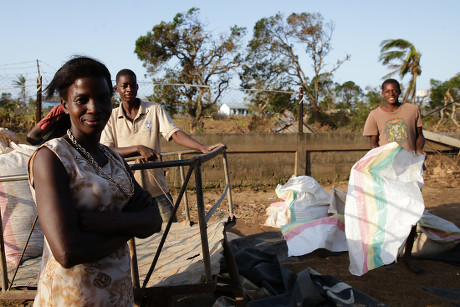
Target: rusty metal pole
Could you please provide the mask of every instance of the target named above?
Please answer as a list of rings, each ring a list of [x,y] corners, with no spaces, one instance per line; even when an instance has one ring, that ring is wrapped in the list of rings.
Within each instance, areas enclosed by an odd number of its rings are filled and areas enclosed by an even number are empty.
[[[135,239],[133,236],[128,242],[129,251],[130,255],[131,277],[132,278],[133,288],[139,288],[140,286],[139,274],[138,267],[137,255],[136,248]]]
[[[299,89],[299,110],[298,114],[299,118],[298,125],[298,133],[303,133],[303,89],[301,86]]]
[[[8,288],[8,273],[6,259],[6,255],[4,245],[4,236],[2,222],[2,217],[0,213],[0,265],[1,273],[2,277],[1,282],[2,291],[6,291]]]
[[[301,159],[302,155],[300,151],[299,150],[299,138],[300,134],[303,134],[303,89],[301,86],[299,89],[299,100],[298,121],[298,126],[297,149],[295,153],[295,160],[294,173],[295,177],[300,175],[299,170],[299,168],[301,164]]]
[[[37,124],[41,119],[42,111],[42,77],[40,74],[39,63],[37,59],[37,67],[38,71],[37,82],[37,86],[36,105],[36,120]]]
[[[229,188],[228,189],[227,197],[229,209],[229,214],[232,219],[234,218],[233,206],[231,190],[230,178],[229,174],[228,165],[228,161],[226,153],[226,150],[222,152],[223,160],[224,172],[226,184],[228,184]]]
[[[195,175],[196,193],[198,212],[199,223],[201,240],[203,257],[203,262],[205,270],[205,276],[206,282],[212,282],[212,277],[211,264],[207,232],[207,226],[205,216],[206,215],[205,210],[203,195],[202,180],[201,168],[201,164],[195,165]]]
[[[186,219],[189,223],[190,221],[190,213],[188,201],[187,192],[185,189],[184,197],[185,207]],[[182,165],[179,167],[181,179],[182,185],[184,185],[185,181],[185,177],[184,166]],[[178,155],[178,159],[181,160],[182,160],[182,155],[180,152]]]

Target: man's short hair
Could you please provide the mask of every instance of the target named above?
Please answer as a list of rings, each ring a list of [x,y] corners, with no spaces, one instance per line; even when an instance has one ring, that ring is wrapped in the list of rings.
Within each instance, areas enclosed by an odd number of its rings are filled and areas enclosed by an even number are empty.
[[[400,93],[401,91],[400,84],[397,80],[393,79],[389,79],[385,80],[382,84],[382,86],[381,87],[383,92],[385,85],[391,83],[395,84],[399,91]]]
[[[128,75],[132,76],[137,79],[136,75],[132,70],[128,69],[123,69],[119,71],[116,76],[116,83],[118,83],[120,76]]]

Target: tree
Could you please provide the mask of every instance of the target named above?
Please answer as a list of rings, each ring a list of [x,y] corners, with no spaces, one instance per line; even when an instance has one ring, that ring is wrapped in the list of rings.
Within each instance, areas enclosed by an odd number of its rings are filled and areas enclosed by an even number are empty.
[[[3,125],[9,125],[14,119],[14,110],[19,107],[15,100],[12,99],[12,95],[9,93],[1,93],[0,102],[0,123]]]
[[[352,81],[349,81],[345,82],[341,85],[337,85],[335,89],[335,90],[337,97],[341,98],[341,103],[342,103],[349,109],[353,109],[355,105],[359,102],[362,95],[362,89],[356,84]]]
[[[381,90],[380,92],[379,88],[373,88],[369,86],[367,87],[366,88],[366,92],[367,91],[365,95],[367,103],[368,106],[372,108],[381,104],[383,100],[383,96],[381,94]]]
[[[416,83],[417,79],[421,74],[421,66],[420,64],[421,54],[412,43],[402,39],[397,39],[393,40],[385,40],[380,43],[381,53],[378,60],[381,61],[383,65],[387,65],[392,71],[383,78],[386,78],[395,74],[398,72],[402,80],[408,73],[412,76],[402,102],[408,102],[414,103],[416,96]]]
[[[431,88],[431,92],[430,97],[431,98],[430,105],[431,108],[435,108],[444,105],[447,92],[451,95],[453,99],[457,101],[460,100],[460,72],[447,81],[443,82],[438,80],[430,79]]]
[[[156,79],[176,83],[192,85],[179,87],[175,89],[181,97],[179,103],[192,119],[191,127],[193,131],[202,124],[201,120],[205,111],[215,105],[228,85],[231,78],[231,72],[240,66],[242,61],[239,51],[241,47],[241,41],[245,34],[245,28],[235,26],[230,29],[230,34],[222,34],[216,39],[206,30],[204,25],[199,19],[199,9],[193,8],[184,14],[178,13],[171,22],[162,22],[154,26],[152,30],[145,35],[137,38],[135,52],[144,65],[152,75],[159,75],[162,69],[164,75]]]
[[[185,99],[188,94],[183,90],[194,90],[190,87],[186,87],[177,84],[175,75],[171,75],[167,72],[164,77],[160,78],[153,78],[153,83],[155,84],[153,94],[149,96],[149,100],[162,104],[169,114],[173,115],[178,113],[184,109],[183,106]],[[193,93],[191,96],[193,97]]]
[[[11,93],[1,93],[0,100],[0,107],[3,107],[14,101],[12,97]]]
[[[18,86],[21,90],[21,96],[22,101],[18,100],[20,106],[25,107],[26,105],[26,78],[22,75],[18,75],[17,78],[17,80],[13,82],[13,86],[14,85]]]
[[[320,91],[319,96],[319,106],[326,109],[327,110],[333,109],[336,101],[335,92],[335,88],[337,85],[332,79],[330,75],[329,77],[321,82],[319,87]]]
[[[253,32],[253,37],[248,45],[248,57],[253,64],[262,63],[269,65],[270,69],[278,73],[278,78],[291,78],[296,86],[302,87],[310,102],[317,121],[319,109],[318,104],[320,92],[320,84],[337,70],[343,63],[349,59],[348,54],[344,59],[340,60],[332,67],[327,69],[325,60],[331,49],[330,43],[334,27],[333,22],[323,23],[323,17],[318,13],[301,13],[299,14],[293,13],[286,18],[280,13],[268,18],[263,18],[256,22]],[[311,61],[312,73],[311,77],[307,77],[305,66],[301,59],[307,58]],[[297,51],[296,46],[305,52],[302,55]]]
[[[296,108],[295,99],[292,94],[292,90],[289,86],[291,82],[291,78],[280,78],[278,70],[274,68],[274,66],[264,62],[251,62],[251,58],[245,58],[250,65],[244,64],[242,72],[240,74],[241,86],[242,88],[252,90],[247,92],[251,104],[249,110],[257,116],[262,117],[268,112],[273,113],[283,113],[285,109],[292,111]]]
[[[436,80],[430,80],[431,85],[430,106],[431,108],[435,108],[445,105],[440,111],[440,119],[437,125],[438,126],[443,122],[445,117],[449,117],[454,122],[456,126],[460,125],[456,120],[457,116],[456,111],[459,106],[460,108],[460,73],[459,73],[447,81],[443,82]]]

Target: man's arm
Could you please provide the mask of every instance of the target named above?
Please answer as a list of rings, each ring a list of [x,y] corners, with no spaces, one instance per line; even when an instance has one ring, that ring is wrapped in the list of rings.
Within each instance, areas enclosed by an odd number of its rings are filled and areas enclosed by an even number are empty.
[[[180,145],[181,145],[188,148],[197,150],[203,152],[201,153],[206,153],[217,147],[221,146],[225,146],[226,145],[222,143],[218,143],[213,145],[205,145],[200,143],[184,132],[180,130],[174,132],[172,136],[173,140]]]
[[[115,134],[115,124],[116,118],[112,114],[104,129],[102,133],[100,142],[105,145],[112,148],[124,158],[136,156],[141,155],[145,160],[152,161],[161,158],[160,154],[151,148],[143,145],[134,145],[123,147],[116,147],[117,144]]]
[[[134,146],[120,147],[114,147],[113,149],[123,157],[125,158],[127,157],[131,157],[140,155],[141,156],[148,161],[161,160],[161,155],[153,149],[143,145],[132,145]]]
[[[370,148],[373,149],[379,147],[378,140],[378,135],[373,135],[369,137],[370,143]]]
[[[417,127],[417,131],[416,144],[416,154],[425,154],[425,152],[423,150],[425,142],[425,139],[423,135],[422,127]]]
[[[44,132],[39,125],[35,125],[28,133],[26,138],[28,142],[32,145],[36,145],[40,144]]]

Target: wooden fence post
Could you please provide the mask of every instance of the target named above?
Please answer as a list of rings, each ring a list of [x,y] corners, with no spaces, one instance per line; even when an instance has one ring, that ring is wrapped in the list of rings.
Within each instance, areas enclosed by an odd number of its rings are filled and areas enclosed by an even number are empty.
[[[298,123],[298,133],[303,133],[303,89],[301,86],[299,89],[299,111],[298,118],[299,116]]]

